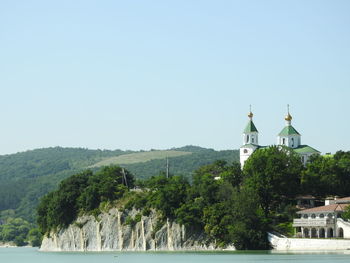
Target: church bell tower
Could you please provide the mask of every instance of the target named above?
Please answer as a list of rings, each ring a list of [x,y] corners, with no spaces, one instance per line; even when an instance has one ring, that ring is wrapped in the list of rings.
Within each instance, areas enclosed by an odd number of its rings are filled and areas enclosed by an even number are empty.
[[[250,111],[248,115],[249,120],[243,132],[243,144],[240,148],[240,159],[241,167],[243,168],[245,162],[255,150],[259,148],[258,141],[258,131],[253,121],[253,116],[254,116],[250,108]]]
[[[286,124],[286,125],[278,135],[277,142],[278,145],[283,145],[294,149],[299,147],[301,144],[301,136],[299,132],[291,125],[292,117],[289,112],[289,104],[288,107],[288,112],[285,118]]]

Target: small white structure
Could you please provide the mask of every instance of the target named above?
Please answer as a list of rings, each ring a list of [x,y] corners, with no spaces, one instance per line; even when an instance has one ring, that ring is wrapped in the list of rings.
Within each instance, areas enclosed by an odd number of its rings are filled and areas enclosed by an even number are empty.
[[[296,230],[296,237],[307,238],[350,238],[350,223],[342,219],[341,216],[347,206],[350,205],[350,197],[339,199],[334,201],[334,203],[327,205],[304,210],[297,212],[299,218],[293,220],[293,226]]]

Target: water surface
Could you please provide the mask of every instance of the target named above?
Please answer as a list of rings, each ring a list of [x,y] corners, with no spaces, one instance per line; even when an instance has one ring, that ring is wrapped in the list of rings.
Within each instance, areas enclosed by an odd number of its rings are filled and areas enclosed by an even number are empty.
[[[309,262],[326,263],[333,263],[350,262],[350,254],[344,254],[343,252],[313,253],[297,254],[289,253],[271,253],[267,251],[251,252],[200,252],[196,253],[192,252],[108,252],[97,253],[89,252],[84,253],[76,252],[72,252],[68,253],[64,252],[55,253],[47,252],[40,252],[35,248],[0,248],[0,263],[229,263],[235,263],[272,262],[276,263],[280,262],[303,263]]]

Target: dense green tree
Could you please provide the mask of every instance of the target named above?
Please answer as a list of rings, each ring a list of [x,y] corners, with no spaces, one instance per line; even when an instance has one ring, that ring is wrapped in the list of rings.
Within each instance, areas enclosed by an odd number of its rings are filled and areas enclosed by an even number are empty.
[[[175,210],[185,203],[189,186],[187,180],[180,176],[175,176],[168,178],[164,176],[152,177],[147,183],[150,193],[148,198],[149,202],[149,205],[157,209],[162,212],[164,216],[173,219],[175,218]]]
[[[229,202],[219,202],[212,205],[208,206],[204,209],[203,219],[204,225],[205,223],[204,229],[207,234],[211,237],[216,240],[219,246],[224,246],[228,244],[233,243],[228,234],[228,230],[234,223],[232,216],[232,212],[231,207],[228,207]]]
[[[101,202],[108,201],[112,201],[121,198],[128,189],[134,187],[134,181],[133,177],[127,170],[123,170],[123,168],[116,166],[109,166],[103,168],[98,172],[94,175],[89,177],[88,185],[82,190],[78,202],[79,202],[79,206],[82,210],[89,211],[97,208]]]
[[[43,234],[53,229],[67,226],[75,220],[79,212],[88,212],[98,208],[101,202],[108,201],[112,201],[120,198],[128,191],[128,187],[133,187],[134,183],[133,176],[127,171],[117,166],[109,166],[94,174],[89,170],[74,175],[62,181],[57,190],[50,193],[43,197],[37,209],[38,217],[37,221],[41,231]]]
[[[13,218],[9,217],[4,224],[0,225],[0,242],[12,242],[16,245],[18,246],[22,246],[26,245],[31,242],[29,235],[31,231],[29,230],[33,228],[33,224],[30,223],[20,218]],[[38,236],[40,239],[40,234]]]
[[[61,182],[59,188],[47,203],[48,208],[47,212],[48,222],[49,226],[53,226],[62,227],[68,226],[76,217],[79,210],[78,198],[84,190],[88,185],[88,179],[92,176],[92,172],[89,170],[70,177]]]
[[[42,235],[39,229],[37,228],[32,228],[28,233],[27,237],[27,241],[34,247],[39,247],[41,245]]]
[[[250,187],[256,191],[258,198],[258,202],[263,211],[266,218],[269,217],[271,210],[275,210],[281,202],[287,201],[293,199],[300,191],[300,176],[303,166],[299,156],[291,149],[278,146],[271,146],[271,147],[260,149],[254,152],[250,158],[245,163],[243,171],[245,178],[246,187]]]
[[[326,158],[322,156],[316,155],[312,155],[306,167],[305,171],[302,172],[302,177],[301,181],[303,190],[304,193],[311,194],[315,196],[323,197],[329,194],[334,194],[336,191],[336,186],[340,183],[337,180],[336,172],[334,168],[335,164],[334,158]]]
[[[238,187],[242,181],[242,174],[239,163],[233,163],[230,165],[224,161],[217,161],[209,165],[204,166],[195,171],[193,178],[193,186],[191,192],[192,198],[198,197],[202,197],[205,204],[211,204],[215,203],[220,200],[219,192],[222,193],[223,189],[227,186]]]
[[[333,195],[346,196],[350,195],[350,152],[339,151],[333,156],[325,156],[315,155],[311,158],[302,174],[302,187],[304,192],[320,197],[325,197],[328,195]]]
[[[205,206],[204,202],[203,197],[198,197],[193,199],[191,198],[184,203],[178,208],[175,211],[176,222],[187,227],[187,228],[191,228],[199,231],[203,229],[204,225],[204,223],[202,219],[203,215],[203,210]]]
[[[244,187],[239,191],[234,192],[231,204],[231,209],[233,223],[228,227],[228,236],[231,242],[233,242],[236,248],[240,250],[253,249],[269,249],[270,245],[267,238],[267,231],[269,230],[268,223],[259,204],[259,198],[256,191],[253,189],[248,187]]]
[[[243,178],[243,176],[240,164],[239,162],[234,162],[224,170],[220,175],[224,182],[228,182],[230,184],[234,187],[238,187],[242,182]]]
[[[346,207],[344,213],[342,214],[342,218],[345,220],[349,221],[350,219],[350,205]]]

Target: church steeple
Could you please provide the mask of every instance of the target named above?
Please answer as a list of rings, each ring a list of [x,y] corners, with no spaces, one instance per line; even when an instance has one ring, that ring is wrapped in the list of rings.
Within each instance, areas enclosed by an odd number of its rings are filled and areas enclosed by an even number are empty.
[[[250,105],[250,110],[248,116],[249,120],[243,132],[243,144],[240,148],[240,159],[241,167],[243,167],[244,163],[257,148],[259,148],[258,143],[258,131],[253,121],[253,116],[254,116],[251,110],[251,106]]]
[[[286,122],[286,125],[278,135],[277,142],[278,145],[283,145],[288,147],[295,148],[299,147],[301,143],[301,136],[297,130],[291,125],[292,117],[289,111],[289,103],[287,106],[287,114],[285,118]]]
[[[253,121],[253,116],[254,116],[251,110],[251,105],[250,107],[250,111],[248,115],[249,120],[243,132],[243,145],[248,144],[254,144],[258,145],[258,131]]]

